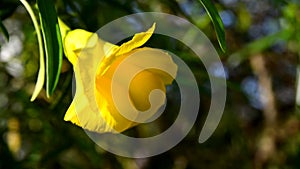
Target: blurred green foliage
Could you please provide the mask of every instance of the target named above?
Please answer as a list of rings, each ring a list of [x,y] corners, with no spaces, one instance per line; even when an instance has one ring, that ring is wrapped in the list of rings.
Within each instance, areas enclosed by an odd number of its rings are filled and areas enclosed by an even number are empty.
[[[197,79],[201,96],[201,105],[197,121],[187,137],[175,147],[169,151],[154,157],[142,159],[132,159],[117,156],[103,150],[92,142],[82,129],[68,122],[63,122],[63,116],[72,100],[72,68],[66,59],[63,60],[61,74],[56,90],[50,99],[46,98],[46,92],[43,91],[35,102],[29,102],[34,86],[38,70],[38,45],[32,23],[25,10],[18,1],[0,0],[1,19],[10,36],[9,42],[0,33],[0,168],[95,168],[122,168],[126,169],[137,168],[189,169],[194,168],[236,168],[240,169],[261,168],[284,168],[288,169],[299,168],[300,164],[300,131],[299,113],[296,96],[299,91],[297,81],[299,65],[298,59],[300,51],[300,3],[296,0],[287,1],[283,0],[250,1],[246,0],[218,0],[214,1],[224,24],[226,33],[227,53],[221,53],[214,29],[205,10],[197,0],[156,0],[150,1],[140,0],[64,0],[55,2],[58,14],[72,29],[81,28],[94,32],[107,23],[122,16],[138,12],[164,12],[186,18],[200,28],[212,42],[219,52],[227,73],[228,93],[225,111],[220,124],[213,136],[203,144],[199,144],[197,140],[210,105],[210,85],[207,73],[201,62],[195,58],[193,53],[181,43],[173,39],[157,35],[153,37],[147,45],[168,50],[183,58],[193,71]],[[139,137],[144,137],[164,130],[172,124],[177,115],[169,113],[178,109],[179,101],[175,85],[168,92],[168,110],[158,120],[151,124],[156,131],[151,131],[147,125],[141,125],[130,130],[125,133]],[[262,86],[262,76],[268,77],[271,83],[271,93],[274,98],[276,118],[270,129],[266,112],[268,108]],[[263,56],[265,75],[255,72],[258,66],[254,64],[256,56]],[[35,1],[29,1],[33,7]]]

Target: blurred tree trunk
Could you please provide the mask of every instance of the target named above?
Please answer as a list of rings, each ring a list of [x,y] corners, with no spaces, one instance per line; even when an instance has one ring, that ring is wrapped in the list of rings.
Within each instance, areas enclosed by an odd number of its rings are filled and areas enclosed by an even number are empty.
[[[261,54],[256,55],[250,58],[250,62],[253,72],[257,76],[259,85],[260,96],[260,100],[263,106],[263,110],[264,124],[262,132],[257,141],[257,148],[254,161],[254,165],[256,169],[264,168],[264,164],[276,153],[276,145],[275,145],[277,126],[277,117],[278,113],[276,107],[275,98],[274,93],[272,87],[272,80],[267,70],[264,56]]]

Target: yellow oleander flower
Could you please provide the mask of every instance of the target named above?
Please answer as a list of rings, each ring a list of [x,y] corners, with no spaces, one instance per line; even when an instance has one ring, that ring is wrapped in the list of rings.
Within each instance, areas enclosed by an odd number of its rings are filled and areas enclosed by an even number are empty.
[[[69,121],[87,130],[98,132],[120,132],[139,124],[123,116],[125,114],[129,115],[136,114],[147,113],[147,119],[151,118],[165,103],[166,85],[170,85],[176,75],[177,70],[177,66],[168,54],[159,49],[149,48],[138,48],[148,41],[155,29],[155,23],[148,31],[135,34],[131,40],[119,46],[111,44],[102,40],[95,34],[80,29],[70,30],[63,22],[59,20],[63,40],[64,52],[68,59],[72,64],[74,69],[76,82],[76,92],[73,100],[65,115],[64,120]],[[150,56],[155,56],[156,59],[152,62],[159,63],[160,68],[168,70],[169,74],[159,69],[145,67],[144,61],[126,62],[129,57],[135,55],[139,57]],[[154,89],[159,89],[163,94],[149,102],[150,94]],[[126,78],[129,73],[140,69],[131,80],[129,86],[126,86]],[[130,101],[128,102],[115,102],[114,94]],[[119,71],[120,75],[115,78],[115,74],[121,64],[126,67],[126,71]]]

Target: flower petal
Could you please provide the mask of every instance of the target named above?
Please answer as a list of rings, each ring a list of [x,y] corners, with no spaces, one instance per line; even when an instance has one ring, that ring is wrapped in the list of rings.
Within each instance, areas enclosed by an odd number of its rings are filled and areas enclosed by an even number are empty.
[[[117,55],[121,55],[129,52],[136,48],[140,47],[148,41],[152,35],[155,29],[155,25],[157,25],[154,23],[151,28],[150,28],[145,32],[138,33],[134,35],[133,39],[127,42],[122,44],[119,48],[119,50],[114,54]]]
[[[90,48],[94,46],[95,46],[98,41],[98,37],[97,35],[87,31],[80,29],[75,29],[77,30],[69,31],[64,39],[64,44],[65,54],[70,62],[74,65],[76,65],[77,59],[81,50],[85,48]]]
[[[104,74],[107,69],[108,69],[110,64],[115,61],[118,57],[131,51],[134,49],[139,47],[146,43],[150,38],[152,35],[154,31],[155,27],[156,24],[154,23],[151,28],[150,28],[145,32],[143,32],[135,34],[133,38],[129,41],[125,43],[124,43],[119,47],[113,47],[108,51],[113,51],[109,53],[111,54],[110,55],[106,55],[106,57],[103,61],[99,67],[98,73],[96,74],[102,75]]]
[[[91,131],[106,132],[112,132],[111,127],[105,123],[109,120],[106,120],[103,118],[99,112],[95,98],[95,89],[94,85],[97,67],[102,60],[105,54],[104,47],[106,43],[97,38],[97,42],[94,46],[87,44],[88,47],[80,50],[79,51],[81,43],[77,46],[77,50],[70,51],[76,56],[76,60],[73,60],[73,66],[75,74],[76,84],[76,92],[73,101],[66,114],[63,120],[69,121],[83,128]],[[70,44],[70,47],[76,48],[76,44]],[[69,41],[70,43],[73,41]]]
[[[73,65],[75,73],[76,83],[76,92],[73,101],[65,115],[64,120],[69,121],[85,129],[101,133],[106,132],[121,132],[138,124],[124,117],[124,113],[137,115],[142,111],[146,110],[147,115],[145,119],[152,117],[165,102],[165,85],[171,84],[177,72],[177,66],[169,55],[161,50],[148,48],[134,49],[141,46],[150,38],[154,31],[155,23],[147,32],[137,33],[131,41],[125,43],[119,47],[103,41],[95,34],[79,29],[67,32],[64,39],[65,54]],[[138,54],[138,59],[133,61],[133,63],[128,63],[128,69],[123,73],[126,74],[130,71],[143,70],[134,77],[130,86],[124,85],[124,77],[118,78],[114,81],[115,85],[114,91],[112,91],[112,82],[114,74],[119,65],[128,57],[132,54]],[[148,101],[150,92],[156,89],[161,90],[164,94],[159,96],[160,98],[154,100],[157,102]],[[116,107],[113,97],[115,91],[123,97],[129,99],[130,102],[122,102]],[[147,63],[153,63],[159,67],[155,68],[149,68]],[[150,61],[143,60],[149,56],[155,56]],[[164,72],[165,69],[168,73]]]
[[[108,119],[112,119],[115,123],[112,125],[114,129],[120,132],[136,125],[138,123],[126,119],[123,115],[132,119],[138,118],[140,122],[144,122],[152,117],[164,105],[166,100],[165,94],[166,90],[165,85],[170,84],[176,75],[177,70],[177,66],[172,60],[171,56],[159,49],[145,48],[137,49],[121,56],[114,61],[103,75],[96,77],[96,89],[101,96],[97,100],[102,116],[107,116]],[[152,92],[157,89],[160,90],[160,94],[151,96]],[[104,103],[98,100],[103,99],[104,97],[108,103]],[[114,96],[118,95],[112,99],[114,94]],[[106,115],[102,113],[107,112]],[[105,111],[101,110],[105,109]]]
[[[151,104],[149,100],[149,97],[151,93],[154,89],[158,89],[166,93],[166,89],[164,84],[160,77],[155,74],[154,74],[149,71],[145,70],[143,71],[138,73],[132,80],[129,89],[129,93],[131,100],[133,103],[136,109],[140,111],[146,111],[151,108]],[[161,99],[162,103],[158,103],[160,108],[163,104],[164,104],[165,100],[165,98]]]
[[[64,41],[65,38],[67,34],[70,30],[70,28],[59,18],[58,17],[58,21],[60,29],[62,40]]]

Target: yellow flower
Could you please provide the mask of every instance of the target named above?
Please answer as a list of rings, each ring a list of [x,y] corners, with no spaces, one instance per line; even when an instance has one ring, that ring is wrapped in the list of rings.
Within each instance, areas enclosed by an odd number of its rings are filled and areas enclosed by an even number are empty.
[[[111,44],[102,40],[95,34],[80,29],[70,30],[63,22],[59,20],[62,35],[65,54],[73,66],[76,80],[76,92],[73,100],[65,115],[64,120],[69,121],[87,130],[98,132],[121,132],[138,124],[138,123],[126,117],[133,115],[135,116],[141,114],[146,113],[144,121],[148,119],[157,112],[159,108],[163,106],[165,102],[166,85],[170,85],[176,75],[177,70],[177,66],[169,55],[161,50],[152,48],[138,48],[148,41],[155,29],[155,23],[148,31],[135,34],[131,40],[119,46]],[[167,69],[169,74],[161,70],[146,67],[148,61],[143,61],[125,62],[132,56],[143,58],[145,56],[156,56],[154,62],[159,64],[161,69]],[[159,89],[164,94],[149,101],[150,93],[155,89]],[[129,73],[138,70],[139,70],[130,81],[129,86],[126,86],[126,79]],[[115,96],[130,100],[128,102],[116,102]],[[117,71],[121,65],[126,67],[126,71]],[[114,75],[119,72],[119,76]]]

